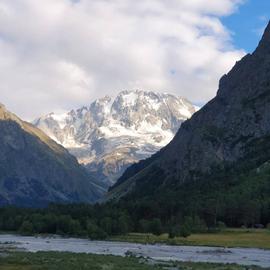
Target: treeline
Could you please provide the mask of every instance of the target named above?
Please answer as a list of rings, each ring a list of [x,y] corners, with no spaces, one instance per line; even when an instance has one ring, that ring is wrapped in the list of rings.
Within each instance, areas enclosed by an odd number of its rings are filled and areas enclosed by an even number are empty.
[[[41,234],[53,234],[86,237],[93,239],[105,239],[110,236],[126,234],[130,232],[151,233],[158,235],[164,233],[168,233],[170,238],[178,236],[186,237],[193,233],[214,232],[224,229],[227,225],[221,220],[216,220],[209,224],[202,218],[197,215],[183,216],[177,205],[173,205],[163,204],[163,208],[158,202],[148,201],[131,203],[123,201],[117,204],[93,205],[80,204],[64,205],[53,204],[44,209],[30,209],[10,207],[0,208],[0,231],[11,232],[17,232],[24,235]],[[254,212],[250,214],[254,217]]]
[[[171,238],[178,236],[187,236],[194,232],[204,232],[208,230],[206,224],[198,217],[186,217],[184,221],[181,225],[174,222],[165,224],[159,217],[145,217],[137,220],[137,214],[128,212],[132,209],[121,209],[119,205],[89,205],[83,204],[61,205],[52,204],[45,209],[29,209],[10,207],[0,208],[0,230],[8,232],[17,232],[25,235],[40,234],[51,234],[68,235],[86,237],[93,239],[104,239],[109,236],[125,234],[131,232],[151,233],[159,235],[167,231]],[[224,224],[220,223],[221,228]]]
[[[108,235],[119,234],[124,234],[131,230],[132,230],[132,224],[129,218],[125,213],[113,208],[102,208],[98,205],[92,206],[83,204],[61,205],[53,205],[53,204],[45,209],[25,209],[12,207],[8,207],[0,209],[0,230],[5,231],[14,231],[23,234],[34,234],[38,233],[45,234],[51,234],[68,235],[88,237],[94,239],[105,239]]]
[[[163,183],[164,179],[163,173],[157,168],[152,175],[145,175],[136,185],[135,190],[118,203],[122,208],[126,208],[130,214],[134,217],[134,220],[159,218],[166,231],[170,231],[173,228],[187,228],[191,231],[211,230],[215,230],[223,226],[234,227],[246,227],[250,228],[259,227],[267,227],[270,222],[270,163],[266,162],[253,170],[248,163],[243,162],[241,169],[238,163],[234,168],[213,170],[210,175],[199,178],[197,180],[180,183],[174,178],[174,181]]]

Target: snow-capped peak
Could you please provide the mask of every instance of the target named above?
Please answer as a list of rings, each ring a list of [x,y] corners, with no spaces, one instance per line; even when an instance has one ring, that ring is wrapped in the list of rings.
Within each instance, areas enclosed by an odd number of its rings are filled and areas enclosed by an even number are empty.
[[[106,96],[96,100],[87,106],[61,114],[57,114],[51,113],[34,121],[34,124],[40,128],[52,138],[66,147],[77,157],[80,162],[86,164],[91,171],[96,170],[101,174],[104,179],[114,181],[129,164],[149,156],[171,141],[183,121],[190,117],[196,110],[194,106],[184,98],[165,93],[148,92],[139,90],[131,91],[126,90],[121,92],[115,97]]]

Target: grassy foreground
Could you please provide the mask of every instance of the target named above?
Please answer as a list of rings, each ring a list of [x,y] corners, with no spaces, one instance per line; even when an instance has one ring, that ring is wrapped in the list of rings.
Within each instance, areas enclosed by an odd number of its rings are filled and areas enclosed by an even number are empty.
[[[23,253],[14,253],[10,254],[6,257],[0,257],[0,269],[3,270],[73,270],[153,270],[155,269],[166,270],[170,269],[175,270],[238,270],[246,270],[247,268],[243,266],[231,265],[210,264],[206,263],[171,263],[156,265],[147,264],[147,262],[137,258],[125,258],[114,256],[93,255],[87,254],[62,253],[56,252],[49,252],[27,253],[21,252]],[[249,270],[259,270],[259,267],[248,267]]]
[[[266,229],[228,229],[221,232],[215,233],[209,233],[193,234],[187,238],[177,237],[173,239],[169,239],[167,233],[160,236],[156,236],[151,234],[146,234],[134,233],[126,235],[113,237],[111,240],[118,241],[124,241],[140,243],[163,243],[175,245],[191,245],[208,246],[231,247],[261,248],[266,249],[270,249],[270,231]]]

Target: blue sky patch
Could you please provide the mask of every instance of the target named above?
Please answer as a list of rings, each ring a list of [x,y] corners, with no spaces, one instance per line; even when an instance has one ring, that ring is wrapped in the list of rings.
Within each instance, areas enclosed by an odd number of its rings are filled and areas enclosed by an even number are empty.
[[[246,0],[244,4],[239,7],[239,10],[232,15],[228,17],[223,17],[222,21],[225,25],[232,33],[233,43],[236,48],[245,50],[248,52],[252,52],[256,47],[270,18],[270,0]]]

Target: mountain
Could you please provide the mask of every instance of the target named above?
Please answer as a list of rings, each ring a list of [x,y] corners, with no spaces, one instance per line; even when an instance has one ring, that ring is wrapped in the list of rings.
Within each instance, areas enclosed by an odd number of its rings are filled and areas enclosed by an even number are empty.
[[[114,98],[107,96],[95,101],[88,106],[59,115],[52,113],[35,120],[34,125],[41,129],[54,140],[68,149],[72,154],[76,156],[79,162],[85,165],[88,170],[107,187],[112,185],[128,166],[150,156],[162,147],[170,142],[180,125],[196,111],[195,107],[185,99],[168,94],[162,94],[136,90],[138,91],[125,91],[121,92]]]
[[[209,102],[189,119],[183,123],[173,140],[165,147],[150,158],[140,162],[128,168],[109,193],[108,199],[123,197],[135,201],[150,201],[161,202],[159,211],[165,210],[165,205],[172,211],[177,208],[181,215],[195,213],[200,213],[200,216],[226,217],[226,221],[233,223],[234,218],[239,221],[243,215],[256,215],[258,210],[259,216],[252,218],[259,220],[266,216],[270,218],[270,172],[269,168],[270,154],[270,26],[269,23],[258,47],[253,54],[246,55],[241,61],[237,62],[230,72],[221,78],[218,91],[216,97]]]
[[[19,119],[17,116],[9,112],[4,106],[0,104],[0,205],[8,205],[31,206],[35,207],[40,206],[44,206],[51,202],[59,202],[63,203],[70,202],[85,202],[90,203],[98,200],[104,191],[89,174],[83,167],[79,165],[75,157],[69,154],[67,150],[52,140],[40,130],[32,125]]]

